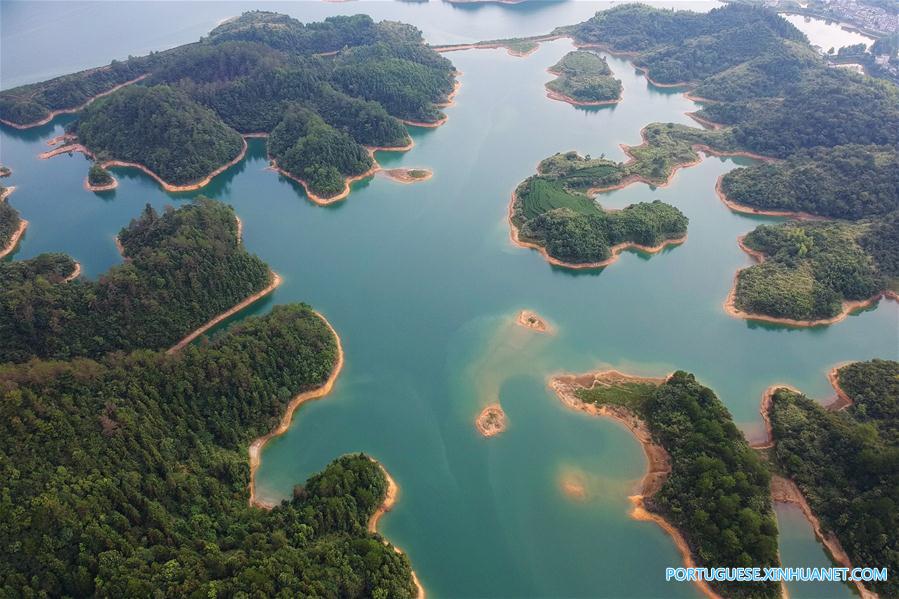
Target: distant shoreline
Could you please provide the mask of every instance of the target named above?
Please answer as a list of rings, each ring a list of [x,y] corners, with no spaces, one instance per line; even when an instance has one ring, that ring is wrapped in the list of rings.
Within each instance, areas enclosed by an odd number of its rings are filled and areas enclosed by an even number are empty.
[[[124,87],[140,81],[150,75],[147,73],[136,78],[117,85],[108,90],[91,97],[81,105],[73,108],[51,111],[48,116],[40,120],[24,124],[18,124],[4,119],[0,119],[0,123],[21,130],[27,129],[47,124],[59,115],[79,112],[85,108],[95,100],[113,93]]]
[[[124,167],[135,168],[142,171],[157,181],[165,191],[174,193],[198,190],[210,183],[212,179],[221,174],[231,167],[239,163],[245,157],[247,150],[246,140],[241,136],[242,146],[241,150],[236,157],[227,163],[217,168],[202,179],[195,183],[180,185],[175,185],[167,182],[146,166],[139,163],[114,159],[98,162],[103,168],[114,167]],[[64,153],[79,152],[91,158],[95,158],[95,154],[87,147],[79,143],[69,143],[38,155],[40,159],[49,159]],[[62,141],[73,141],[73,137],[67,137]]]

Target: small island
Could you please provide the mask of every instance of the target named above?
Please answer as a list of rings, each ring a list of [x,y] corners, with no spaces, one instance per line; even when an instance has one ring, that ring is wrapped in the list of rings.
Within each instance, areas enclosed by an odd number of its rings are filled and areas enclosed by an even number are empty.
[[[117,180],[111,175],[108,170],[99,164],[94,164],[89,168],[88,176],[85,181],[85,188],[89,191],[99,192],[112,190],[116,188],[118,184]]]
[[[396,168],[394,169],[384,169],[381,171],[384,175],[392,180],[405,184],[422,182],[432,178],[433,173],[430,169],[410,168]]]
[[[786,481],[795,491],[785,499],[799,503],[831,555],[839,565],[850,568],[854,565],[875,564],[892,572],[899,567],[899,522],[894,505],[899,504],[899,403],[899,361],[876,359],[868,362],[858,362],[838,367],[831,377],[838,395],[843,394],[848,402],[826,408],[795,390],[784,388],[772,389],[767,409],[771,422],[772,444],[771,455],[777,466],[790,480]],[[899,590],[899,583],[891,576],[887,581],[855,584],[861,595],[867,597],[872,589],[883,597],[895,596]]]
[[[552,331],[547,322],[534,312],[529,310],[521,310],[516,317],[516,323],[525,328],[542,333],[548,333]]]
[[[567,53],[556,65],[547,70],[550,74],[557,75],[556,79],[546,84],[548,97],[575,105],[588,106],[596,106],[616,104],[621,101],[622,86],[621,81],[614,78],[605,58],[589,50],[578,50]]]
[[[828,222],[812,221],[789,222],[777,225],[761,225],[740,240],[741,247],[757,260],[758,264],[739,270],[725,304],[725,311],[734,317],[795,326],[812,326],[833,324],[842,320],[855,311],[875,304],[883,295],[894,297],[899,285],[899,262],[895,250],[899,237],[899,211],[883,219],[850,223],[843,221]]]
[[[649,465],[639,493],[631,498],[634,505],[633,518],[653,520],[673,537],[687,567],[718,567],[739,563],[748,566],[766,567],[778,565],[777,527],[771,505],[768,468],[746,442],[727,410],[713,391],[699,384],[691,374],[679,371],[665,379],[628,376],[616,371],[605,371],[578,376],[566,375],[553,377],[548,384],[566,406],[592,415],[611,418],[626,426],[643,446]],[[700,588],[708,597],[780,597],[780,588],[775,582],[759,583],[697,582]]]
[[[55,80],[0,92],[0,118],[28,127],[32,115],[52,113],[50,104],[84,112],[67,128],[66,145],[42,154],[44,158],[77,151],[94,158],[100,167],[124,166],[143,170],[170,193],[197,190],[242,159],[247,147],[244,137],[268,137],[268,152],[275,168],[301,184],[312,202],[326,204],[346,198],[353,182],[367,178],[379,169],[373,153],[378,150],[405,151],[413,146],[405,124],[434,128],[447,120],[442,108],[450,105],[458,86],[452,63],[424,44],[421,32],[410,25],[389,21],[375,22],[366,15],[328,17],[323,23],[304,24],[288,16],[264,11],[252,11],[221,23],[199,42],[129,60],[112,70],[141,71],[140,77],[124,86],[117,77],[97,78],[102,69],[86,71]],[[60,87],[96,91],[96,102],[50,102],[38,108],[39,92],[60,91]],[[109,189],[108,183],[95,185],[94,190]],[[418,172],[410,180],[421,180]]]
[[[476,427],[482,436],[487,437],[493,437],[503,432],[507,427],[507,417],[500,404],[495,403],[487,406],[480,412],[475,422]]]
[[[527,179],[513,192],[509,212],[513,242],[520,246],[538,249],[550,263],[570,268],[601,268],[614,262],[621,251],[631,248],[650,253],[659,252],[667,246],[685,241],[688,219],[676,208],[658,201],[635,204],[618,211],[605,211],[588,194],[596,181],[595,172],[618,168],[611,165],[593,165],[589,158],[581,158],[571,153],[549,157],[538,165],[538,174]],[[584,176],[579,172],[584,161],[588,162],[591,175]]]
[[[11,176],[12,172],[12,170],[8,167],[4,165],[0,165],[0,178],[3,178]]]

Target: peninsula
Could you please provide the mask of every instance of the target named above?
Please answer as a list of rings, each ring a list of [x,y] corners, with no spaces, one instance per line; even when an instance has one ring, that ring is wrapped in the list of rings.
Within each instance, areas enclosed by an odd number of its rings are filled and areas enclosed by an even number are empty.
[[[0,564],[0,576],[18,589],[35,594],[152,594],[164,576],[169,592],[181,596],[223,593],[230,595],[308,594],[310,588],[333,595],[414,597],[418,592],[408,559],[366,526],[388,498],[388,480],[379,464],[362,454],[342,456],[295,488],[292,498],[268,510],[253,509],[246,500],[250,477],[244,454],[249,441],[280,419],[292,396],[321,386],[334,369],[337,342],[326,324],[308,305],[278,306],[266,317],[246,319],[207,345],[172,355],[150,351],[112,354],[98,361],[87,359],[7,365],[0,375],[0,403],[8,412],[0,425],[6,489],[15,507],[0,517],[7,532],[22,541],[22,550]],[[85,560],[66,543],[47,547],[41,538],[70,538],[75,547],[115,546],[103,554],[117,559]],[[44,503],[53,497],[54,517],[37,526]],[[338,571],[321,561],[324,553],[343,564]],[[62,567],[50,577],[45,561],[49,556]],[[133,517],[151,505],[151,518]]]
[[[838,368],[832,378],[838,393],[844,393],[849,402],[840,409],[825,408],[796,391],[783,388],[772,391],[769,406],[773,443],[772,455],[777,465],[798,487],[798,501],[807,502],[809,516],[833,557],[844,566],[874,564],[892,571],[899,566],[899,522],[896,510],[889,507],[899,502],[899,374],[899,361],[873,360],[868,362],[856,362]],[[899,588],[899,583],[891,577],[888,581],[856,585],[863,597],[870,597],[871,589],[884,597],[895,596]]]
[[[762,567],[778,565],[777,528],[770,501],[768,470],[735,426],[728,411],[711,390],[699,384],[691,374],[679,371],[664,379],[632,377],[613,370],[577,376],[567,375],[553,377],[549,385],[566,406],[592,415],[611,418],[625,425],[642,444],[649,466],[639,493],[631,498],[634,505],[632,517],[654,521],[673,537],[687,567],[696,566],[716,567],[736,564]],[[774,583],[704,583],[696,583],[708,597],[780,597],[780,588]]]
[[[202,197],[196,202],[160,215],[149,207],[117,236],[126,260],[97,280],[76,279],[65,285],[35,285],[32,278],[4,286],[0,292],[0,328],[5,332],[0,338],[0,361],[23,362],[34,356],[51,359],[68,359],[78,356],[99,357],[110,351],[144,348],[164,349],[215,317],[273,288],[273,275],[260,259],[248,253],[238,241],[236,220],[232,208]],[[0,272],[18,263],[0,263]],[[41,257],[23,262],[28,266]]]
[[[899,262],[895,249],[899,234],[899,211],[883,219],[853,223],[806,221],[760,226],[739,240],[740,246],[759,263],[738,271],[734,279],[734,284],[725,302],[725,311],[734,317],[796,326],[812,326],[833,324],[846,318],[849,314],[874,304],[883,296],[894,297],[899,285]]]
[[[7,202],[7,198],[15,191],[15,187],[0,187],[0,260],[15,250],[28,226],[28,222],[20,217],[19,213]]]
[[[346,198],[351,181],[370,175],[376,168],[371,149],[408,149],[412,142],[402,122],[433,127],[447,120],[440,108],[449,105],[457,88],[453,65],[424,44],[420,31],[406,24],[386,21],[376,23],[365,15],[329,17],[322,23],[306,25],[285,15],[255,10],[219,25],[202,41],[127,61],[109,71],[140,70],[141,78],[124,88],[115,77],[99,78],[108,70],[96,69],[66,76],[65,86],[88,89],[103,97],[84,106],[83,97],[65,104],[64,110],[84,110],[79,119],[69,126],[67,145],[44,156],[79,150],[95,158],[100,167],[127,166],[142,169],[170,192],[191,191],[207,185],[211,179],[242,159],[247,146],[240,135],[269,136],[269,153],[281,171],[302,183],[311,199],[325,201]],[[51,111],[42,95],[64,84],[55,80],[0,92],[0,118],[23,127],[32,125],[31,116]]]

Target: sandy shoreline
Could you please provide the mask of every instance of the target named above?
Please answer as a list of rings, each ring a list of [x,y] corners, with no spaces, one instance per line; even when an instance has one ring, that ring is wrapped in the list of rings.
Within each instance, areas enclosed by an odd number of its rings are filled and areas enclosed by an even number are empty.
[[[577,106],[605,106],[618,104],[622,101],[623,95],[619,95],[617,99],[598,101],[587,101],[579,100],[552,90],[545,86],[546,96],[551,99],[568,103]]]
[[[18,124],[0,118],[0,122],[11,127],[21,130],[43,125],[48,123],[61,114],[69,114],[81,111],[94,101],[99,98],[109,95],[122,88],[142,80],[150,74],[148,73],[115,86],[108,90],[91,97],[84,103],[74,108],[51,111],[48,116],[38,121],[25,124]]]
[[[312,191],[307,182],[300,177],[288,172],[277,165],[277,161],[269,155],[270,164],[269,168],[290,179],[302,185],[307,196],[312,202],[320,206],[326,206],[345,199],[350,195],[352,184],[359,181],[372,177],[382,170],[375,156],[375,152],[381,151],[398,152],[405,152],[411,150],[414,146],[414,140],[410,137],[407,145],[394,147],[374,146],[365,146],[372,161],[372,166],[365,172],[359,175],[344,178],[344,188],[338,195],[327,197],[319,196]],[[414,169],[390,169],[391,171],[398,170],[416,170]],[[426,180],[429,176],[419,180]]]
[[[529,50],[524,52],[513,49],[508,43],[494,42],[479,42],[464,44],[449,45],[432,47],[435,52],[442,53],[457,51],[462,51],[476,49],[505,49],[509,55],[516,57],[525,57],[537,51],[542,42],[550,41],[563,38],[569,36],[559,35],[548,35],[529,38],[520,40],[521,43],[532,43],[536,46]]]
[[[475,425],[480,434],[487,438],[495,436],[506,430],[508,423],[507,416],[499,403],[492,403],[484,408],[478,415],[475,421]]]
[[[269,294],[277,288],[284,280],[279,275],[272,271],[270,284],[260,291],[253,294],[228,310],[216,316],[197,329],[190,333],[166,351],[167,354],[172,354],[182,349],[198,337],[220,322],[241,311]]]
[[[196,183],[181,185],[176,185],[168,183],[157,174],[144,165],[138,163],[119,160],[108,160],[97,163],[104,168],[115,167],[124,167],[135,168],[142,171],[157,181],[166,192],[183,192],[197,190],[209,184],[212,179],[238,163],[245,157],[247,149],[246,140],[242,137],[242,149],[236,157],[227,163],[217,168]],[[39,159],[48,159],[64,153],[77,152],[83,153],[90,158],[95,158],[94,154],[85,146],[79,143],[71,143],[40,154]],[[73,140],[69,136],[66,140]],[[97,191],[97,189],[88,189],[92,191]]]
[[[808,327],[827,326],[839,323],[855,313],[875,305],[882,299],[891,299],[897,302],[896,295],[888,291],[881,291],[864,300],[843,300],[840,312],[833,317],[813,320],[799,320],[782,317],[776,317],[742,311],[736,305],[736,291],[740,273],[749,267],[745,267],[737,270],[733,278],[733,282],[723,305],[723,309],[729,316],[745,320],[771,323],[804,328]],[[766,258],[765,254],[748,248],[743,242],[745,235],[739,237],[737,241],[740,248],[759,263],[763,262]]]
[[[15,250],[20,242],[28,226],[28,221],[19,216],[19,224],[15,232],[14,231],[5,247],[0,248],[0,259],[4,258]],[[15,191],[16,187],[12,186],[4,189],[2,193],[0,193],[0,202],[6,201],[9,196]]]
[[[70,282],[79,277],[82,271],[82,267],[79,261],[75,261],[75,267],[72,273],[63,279],[63,282]]]
[[[520,239],[519,231],[513,220],[514,206],[517,200],[517,195],[513,190],[508,212],[508,219],[510,227],[510,239],[514,245],[522,248],[533,249],[541,253],[544,259],[549,263],[556,266],[572,269],[594,269],[603,268],[612,264],[618,260],[622,252],[626,250],[634,250],[651,254],[658,253],[670,246],[680,245],[687,240],[687,234],[679,238],[669,239],[656,246],[646,246],[632,242],[624,242],[610,247],[611,256],[605,260],[592,263],[568,263],[551,256],[543,246]]]
[[[836,396],[834,400],[825,407],[829,410],[836,411],[842,410],[853,405],[854,402],[840,385],[839,380],[839,370],[852,362],[845,362],[835,366],[828,372],[827,376],[828,380],[835,391]]]
[[[791,479],[772,473],[771,480],[771,498],[774,503],[790,503],[798,506],[813,530],[816,539],[821,543],[832,560],[842,567],[852,569],[853,565],[848,555],[838,539],[832,532],[824,533],[819,520],[811,508],[798,486]],[[860,581],[852,583],[862,599],[877,599],[879,595],[867,589]]]
[[[398,500],[399,492],[399,486],[381,463],[374,459],[369,458],[381,468],[387,482],[388,487],[383,502],[375,511],[370,518],[367,524],[367,529],[369,533],[377,533],[377,526],[383,515],[392,510]],[[410,570],[413,582],[418,592],[415,599],[425,599],[426,595],[425,591],[418,578],[414,570]],[[402,555],[403,551],[393,544],[393,550]],[[385,538],[383,543],[387,544],[388,542]]]
[[[289,403],[278,425],[271,431],[253,441],[248,448],[250,466],[249,505],[269,509],[276,505],[265,502],[256,497],[255,481],[258,468],[261,462],[261,453],[266,443],[273,438],[282,434],[288,430],[295,412],[305,402],[310,401],[324,397],[330,392],[344,365],[344,354],[340,337],[329,321],[321,313],[315,313],[322,320],[334,336],[337,350],[337,359],[327,380],[319,387],[297,394]]]
[[[85,190],[93,192],[98,192],[109,191],[117,188],[118,184],[118,180],[114,177],[112,177],[112,182],[105,185],[101,185],[97,186],[90,184],[89,179],[86,177],[84,180],[84,186]]]
[[[648,510],[646,503],[664,484],[671,469],[670,457],[665,449],[653,442],[651,433],[644,421],[625,408],[618,406],[588,404],[578,399],[574,392],[579,388],[591,388],[598,383],[605,381],[621,381],[648,382],[656,384],[663,384],[667,378],[643,377],[632,376],[613,370],[608,370],[581,375],[557,375],[550,379],[549,386],[564,405],[571,409],[585,412],[593,416],[608,418],[625,426],[641,445],[648,462],[647,471],[641,481],[639,492],[629,498],[633,506],[630,516],[637,521],[653,521],[671,536],[682,558],[685,567],[696,567],[695,560],[683,534],[662,516]],[[695,581],[696,586],[708,597],[714,599],[722,599],[705,581]]]
[[[819,521],[798,486],[791,479],[772,473],[771,480],[771,498],[773,502],[786,503],[792,503],[798,505],[812,528],[816,538],[825,548],[831,559],[842,567],[853,568],[852,563],[837,537],[832,533],[824,533]],[[762,443],[752,446],[757,449],[764,449],[773,448],[775,444],[770,423],[770,412],[772,405],[773,394],[778,389],[784,388],[796,393],[802,393],[797,389],[787,385],[771,385],[763,395],[760,411],[766,426],[767,439]],[[828,378],[834,386],[838,396],[846,394],[838,387],[837,380],[840,365],[833,368],[828,374]],[[856,582],[855,587],[863,599],[877,599],[878,595],[865,588],[860,582]],[[830,410],[841,409],[846,406],[834,407],[838,402],[834,402],[824,408]],[[852,401],[846,395],[846,400],[851,405]]]

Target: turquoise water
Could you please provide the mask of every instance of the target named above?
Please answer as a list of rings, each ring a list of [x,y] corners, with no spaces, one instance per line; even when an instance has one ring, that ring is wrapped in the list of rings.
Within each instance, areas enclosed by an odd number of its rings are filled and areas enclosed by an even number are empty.
[[[640,128],[651,121],[693,122],[683,113],[698,108],[676,90],[656,90],[625,61],[609,56],[609,65],[624,84],[624,102],[614,107],[582,109],[545,98],[546,69],[572,47],[559,39],[523,60],[496,49],[447,54],[462,72],[462,86],[446,126],[412,131],[416,146],[408,153],[378,153],[381,165],[433,168],[432,180],[405,186],[379,176],[356,185],[347,201],[323,209],[306,200],[301,187],[265,168],[264,140],[251,140],[247,159],[214,180],[202,193],[234,205],[244,224],[244,242],[286,279],[279,290],[244,314],[264,312],[274,304],[305,300],[324,313],[340,333],[346,350],[346,367],[329,397],[301,408],[289,432],[267,445],[257,480],[262,499],[286,498],[294,485],[341,453],[364,450],[382,461],[402,488],[398,505],[382,521],[382,531],[408,554],[430,596],[552,596],[671,597],[699,595],[694,586],[664,582],[664,567],[681,564],[672,542],[655,524],[630,520],[628,499],[646,468],[640,445],[620,426],[566,410],[545,386],[549,375],[611,366],[642,375],[686,369],[716,391],[751,438],[761,430],[758,408],[761,392],[772,383],[790,383],[825,401],[832,393],[824,375],[835,362],[899,355],[899,309],[890,301],[830,327],[803,330],[748,323],[728,317],[721,309],[735,270],[750,263],[735,239],[767,219],[732,214],[714,195],[716,177],[746,161],[712,158],[678,173],[670,186],[656,190],[641,184],[599,197],[610,208],[657,198],[676,205],[690,218],[688,242],[653,256],[628,252],[605,270],[575,273],[548,265],[537,252],[512,246],[506,216],[510,192],[546,155],[571,150],[623,159],[619,144],[638,144]],[[80,155],[37,160],[46,140],[60,133],[67,117],[28,132],[0,129],[0,159],[15,170],[8,184],[18,186],[10,201],[31,224],[15,260],[50,251],[70,252],[93,278],[120,260],[112,238],[148,202],[157,207],[187,201],[197,194],[165,194],[149,177],[129,169],[114,169],[118,190],[94,195],[81,187],[89,163]],[[417,23],[435,43],[536,33],[581,19],[603,5],[559,2],[525,9],[363,2],[342,5],[306,3],[275,7],[310,20],[336,12],[364,12]],[[220,19],[240,12],[240,5],[201,3],[186,9],[152,4],[165,15],[182,10],[183,38],[148,19],[148,28],[168,45],[193,39]],[[86,43],[91,52],[75,57],[56,49],[60,61],[91,61],[86,66],[154,44],[154,35],[112,42],[109,49],[87,43],[77,15],[68,17],[77,48]],[[58,69],[53,62],[25,52],[32,42],[19,36],[24,47],[3,47],[4,87],[7,63],[19,79]],[[509,430],[491,440],[479,437],[472,422],[483,405],[498,400],[508,414]],[[822,550],[813,541],[791,546],[783,539],[781,550],[792,566],[819,564]],[[534,309],[556,326],[556,335],[541,336],[512,324],[521,308]],[[573,475],[586,482],[587,500],[575,502],[560,490],[560,480]],[[16,6],[44,32],[43,6]],[[3,2],[3,44],[16,22]],[[128,10],[113,4],[103,18],[123,19]],[[153,12],[138,2],[133,10]]]

